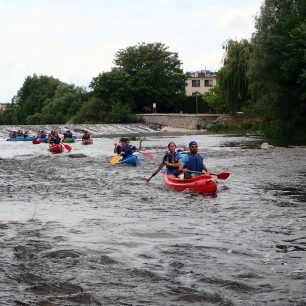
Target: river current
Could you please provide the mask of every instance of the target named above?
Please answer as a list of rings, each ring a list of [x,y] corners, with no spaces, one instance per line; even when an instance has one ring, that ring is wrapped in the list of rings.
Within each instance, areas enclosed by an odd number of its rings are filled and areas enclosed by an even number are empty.
[[[151,160],[140,154],[141,163],[136,167],[120,165],[112,166],[109,161],[113,155],[113,144],[119,139],[110,136],[94,138],[94,145],[84,146],[78,141],[71,145],[73,151],[55,155],[48,152],[46,144],[34,145],[30,142],[7,142],[3,137],[0,141],[0,305],[217,305],[306,305],[306,147],[276,147],[266,150],[260,149],[261,138],[224,135],[202,135],[158,136],[153,134],[145,136],[144,149],[155,157]],[[204,196],[190,192],[181,193],[166,189],[162,181],[162,173],[157,174],[147,185],[144,179],[156,171],[169,141],[175,141],[178,147],[185,148],[190,140],[196,140],[209,168],[215,173],[226,171],[232,173],[227,180],[219,181],[217,197]]]

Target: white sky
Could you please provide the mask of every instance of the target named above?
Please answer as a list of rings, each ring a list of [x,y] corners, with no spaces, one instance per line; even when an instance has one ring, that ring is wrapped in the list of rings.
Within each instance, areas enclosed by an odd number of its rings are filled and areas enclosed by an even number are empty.
[[[254,18],[259,12],[263,0],[107,0],[0,0],[0,103],[10,102],[22,85],[26,77],[32,74],[53,76],[64,82],[87,87],[92,79],[102,72],[110,70],[114,65],[113,61],[117,51],[142,42],[149,43],[160,42],[168,46],[170,51],[178,52],[184,71],[194,71],[206,69],[216,71],[220,68],[223,54],[222,45],[228,39],[249,39],[254,31]]]

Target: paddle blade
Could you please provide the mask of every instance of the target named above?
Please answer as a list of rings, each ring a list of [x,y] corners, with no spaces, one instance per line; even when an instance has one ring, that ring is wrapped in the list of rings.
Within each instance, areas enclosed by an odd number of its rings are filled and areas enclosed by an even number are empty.
[[[222,172],[218,174],[217,173],[217,178],[223,180],[227,179],[230,175],[230,173],[228,172]]]
[[[40,144],[41,142],[39,140],[35,139],[31,142],[34,144]]]
[[[146,157],[150,159],[154,158],[153,157],[153,155],[151,153],[147,152],[139,152],[141,153]]]
[[[110,161],[111,164],[114,165],[118,163],[120,161],[121,157],[120,155],[117,155],[113,157]]]
[[[65,149],[69,151],[69,153],[72,149],[72,147],[66,144],[64,144]]]

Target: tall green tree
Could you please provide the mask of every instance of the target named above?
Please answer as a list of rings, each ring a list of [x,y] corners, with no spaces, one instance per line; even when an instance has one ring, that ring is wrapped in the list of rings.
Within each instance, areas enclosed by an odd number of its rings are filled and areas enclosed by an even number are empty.
[[[209,92],[204,95],[203,96],[204,103],[205,101],[209,107],[211,111],[219,113],[221,113],[225,112],[228,107],[226,105],[221,93],[219,84],[217,84],[212,88],[211,88]]]
[[[116,53],[114,62],[117,66],[108,74],[101,74],[91,82],[90,87],[93,89],[94,95],[107,100],[111,96],[120,100],[120,102],[129,104],[134,112],[141,112],[144,106],[148,105],[152,106],[152,103],[157,103],[158,111],[172,111],[176,110],[176,105],[183,99],[185,91],[185,76],[181,67],[181,63],[177,53],[168,51],[168,47],[161,43],[151,43],[147,44],[143,43],[120,50]]]
[[[134,106],[133,100],[129,93],[131,92],[130,80],[124,70],[120,68],[115,67],[109,72],[105,72],[101,73],[96,77],[92,80],[89,87],[93,90],[92,95],[101,99],[105,101],[112,100],[117,100],[132,107]]]
[[[18,109],[15,103],[13,101],[12,103],[7,105],[5,110],[1,115],[0,120],[0,124],[10,125],[11,124],[18,124]]]
[[[102,123],[100,122],[107,123],[124,123],[133,122],[137,121],[136,116],[132,115],[129,106],[125,104],[123,104],[119,101],[111,100],[105,101],[92,95],[88,101],[84,103],[73,119],[73,123]]]
[[[32,76],[28,76],[25,80],[22,87],[19,90],[15,98],[15,103],[18,108],[18,122],[22,124],[27,124],[27,117],[35,114],[36,113],[40,113],[45,104],[46,100],[53,97],[55,92],[57,88],[61,82],[57,79],[47,76],[38,76],[35,74]]]
[[[293,140],[302,140],[306,141],[306,31],[306,0],[266,0],[261,8],[260,14],[256,20],[256,30],[251,41],[253,50],[253,54],[250,65],[251,90],[254,103],[254,110],[261,114],[265,117],[267,124],[267,135],[276,138],[289,138]]]
[[[249,79],[247,74],[250,57],[252,53],[251,46],[248,40],[244,39],[240,41],[231,40],[227,41],[223,47],[226,51],[223,61],[223,66],[220,70],[218,74],[220,90],[228,111],[233,114],[248,104],[250,98],[249,89]]]
[[[48,124],[69,122],[88,98],[88,94],[84,88],[74,86],[74,85],[64,83],[52,77],[46,76],[38,76],[35,74],[32,76],[28,76],[25,80],[22,87],[18,90],[17,95],[13,98],[11,107],[8,107],[3,116],[2,121],[13,124]]]

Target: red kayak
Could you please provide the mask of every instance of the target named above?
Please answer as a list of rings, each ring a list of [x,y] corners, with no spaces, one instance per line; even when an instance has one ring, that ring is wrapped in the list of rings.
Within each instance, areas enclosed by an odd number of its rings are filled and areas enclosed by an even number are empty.
[[[64,146],[61,144],[53,144],[49,146],[49,151],[55,154],[60,153],[62,153],[64,150]]]
[[[176,191],[184,191],[189,189],[190,190],[196,192],[207,194],[215,194],[217,191],[217,183],[215,179],[208,175],[201,175],[194,178],[188,179],[183,179],[168,177],[165,173],[164,176],[164,181],[165,185],[172,189]]]
[[[82,143],[84,145],[88,145],[93,144],[93,140],[89,139],[91,140],[83,140]]]

